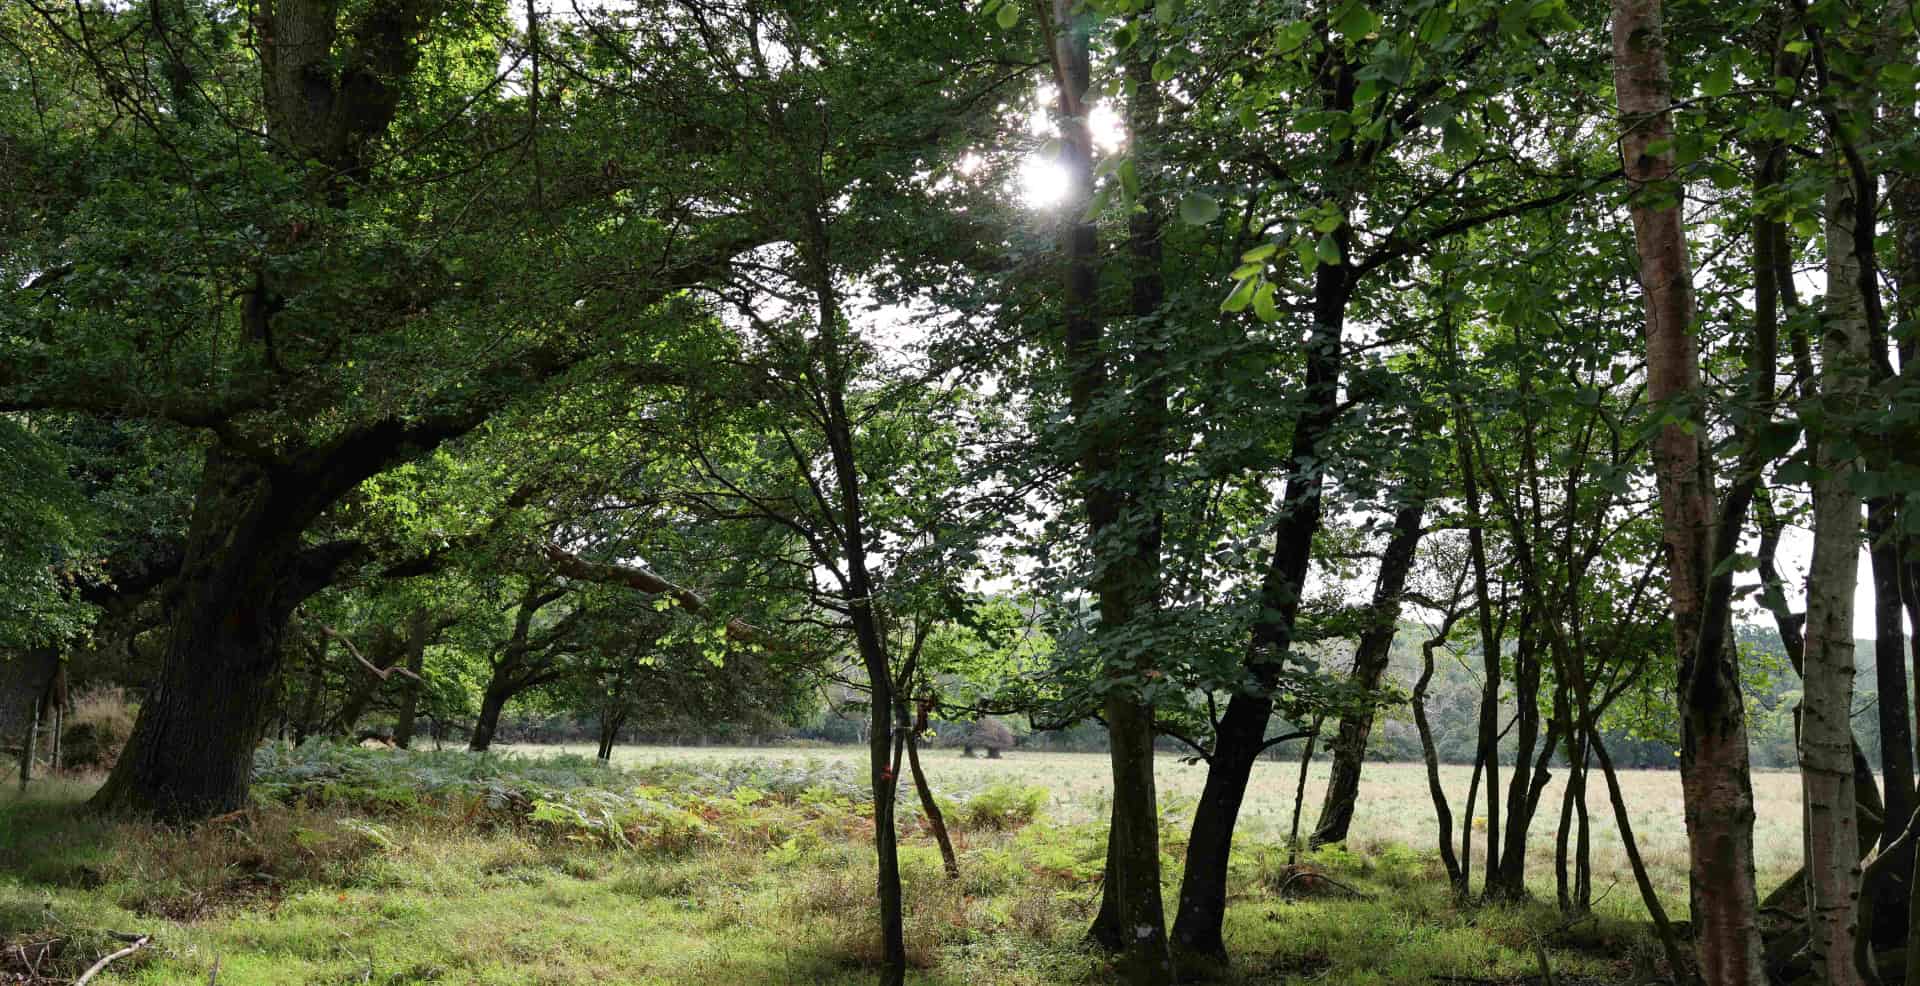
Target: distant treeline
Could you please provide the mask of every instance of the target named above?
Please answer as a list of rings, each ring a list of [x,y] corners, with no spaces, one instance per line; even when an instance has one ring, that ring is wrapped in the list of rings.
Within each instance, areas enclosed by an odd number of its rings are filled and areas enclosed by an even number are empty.
[[[1791,768],[1795,763],[1791,713],[1801,687],[1772,628],[1742,624],[1736,632],[1747,653],[1747,690],[1753,763],[1756,768]],[[804,722],[786,724],[717,722],[702,730],[652,728],[638,721],[621,732],[621,743],[663,745],[858,745],[865,741],[866,718],[856,711],[837,715],[823,706]],[[1438,754],[1443,763],[1471,763],[1475,751],[1480,683],[1476,672],[1479,656],[1469,648],[1456,659],[1441,657],[1426,702]],[[1641,696],[1624,700],[1606,731],[1608,749],[1619,767],[1670,770],[1678,766],[1669,682],[1654,682]],[[598,723],[590,716],[553,713],[509,715],[501,722],[502,741],[528,743],[593,743],[598,737]],[[1407,706],[1403,700],[1385,707],[1369,741],[1369,759],[1383,762],[1420,761],[1420,744]],[[1096,723],[1080,723],[1064,729],[1037,731],[1016,716],[1005,720],[1016,736],[1016,748],[1066,752],[1105,752],[1107,732]],[[1857,642],[1856,710],[1870,710],[1878,699],[1872,672],[1871,641]],[[1397,641],[1392,674],[1402,688],[1417,675],[1419,628],[1413,628]],[[1865,754],[1877,763],[1880,741],[1875,716],[1855,715],[1856,735]],[[935,746],[956,746],[969,724],[955,721],[934,722]],[[1274,760],[1297,760],[1302,740],[1274,745],[1267,755]],[[1158,746],[1167,753],[1191,752],[1177,740],[1162,736]],[[1270,736],[1296,731],[1302,726],[1276,718]],[[452,726],[447,741],[465,734]],[[1324,744],[1315,757],[1325,758]]]

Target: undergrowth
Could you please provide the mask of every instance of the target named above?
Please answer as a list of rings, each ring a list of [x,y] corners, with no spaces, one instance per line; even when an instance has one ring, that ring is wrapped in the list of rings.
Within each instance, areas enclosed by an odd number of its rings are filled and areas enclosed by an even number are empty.
[[[221,983],[850,983],[869,982],[878,959],[869,795],[855,770],[815,761],[660,763],[641,769],[610,769],[588,759],[399,752],[316,743],[260,751],[254,807],[187,829],[107,820],[78,810],[85,787],[49,787],[36,800],[0,802],[0,954],[32,955],[34,969],[0,956],[0,981],[67,983],[125,933],[152,933],[155,946],[118,963],[97,982],[206,983],[218,962]],[[1207,982],[1255,984],[1307,977],[1333,983],[1425,982],[1444,975],[1514,983],[1536,974],[1536,941],[1548,947],[1560,982],[1624,981],[1650,952],[1631,912],[1618,910],[1569,928],[1546,906],[1467,908],[1454,904],[1429,857],[1397,846],[1365,854],[1327,848],[1292,861],[1283,847],[1247,841],[1238,846],[1230,875],[1229,944],[1237,959]],[[970,791],[941,792],[960,858],[960,878],[950,880],[905,791],[901,856],[911,980],[921,984],[999,983],[1027,986],[1107,982],[1111,970],[1080,942],[1100,899],[1105,826],[1052,820],[1046,791],[1002,780]],[[1168,903],[1176,899],[1185,806],[1171,804],[1164,822]]]

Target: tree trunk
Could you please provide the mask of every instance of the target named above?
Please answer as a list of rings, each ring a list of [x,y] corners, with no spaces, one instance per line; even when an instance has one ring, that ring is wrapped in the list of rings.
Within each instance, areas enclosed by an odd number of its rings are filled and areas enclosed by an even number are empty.
[[[1300,845],[1299,840],[1299,822],[1308,772],[1323,723],[1322,719],[1316,718],[1304,745],[1299,768],[1288,838],[1289,856],[1289,865],[1297,862]]]
[[[1473,574],[1480,635],[1483,676],[1474,777],[1466,807],[1467,824],[1463,828],[1462,862],[1470,867],[1470,851],[1474,804],[1482,769],[1486,775],[1487,793],[1486,858],[1483,893],[1495,893],[1498,882],[1501,822],[1499,795],[1499,720],[1502,671],[1502,641],[1496,628],[1495,607],[1491,594],[1488,559],[1485,544],[1485,520],[1478,478],[1472,421],[1463,398],[1455,396],[1455,443],[1468,524],[1468,545]]]
[[[469,740],[468,749],[472,752],[487,752],[494,740],[505,705],[514,693],[513,689],[505,684],[505,679],[497,674],[484,692],[481,705]]]
[[[290,499],[306,491],[285,489],[290,477],[274,476],[215,445],[207,454],[176,590],[171,627],[160,678],[143,703],[129,741],[93,804],[104,809],[181,820],[235,810],[246,805],[253,755],[268,709],[284,631],[293,608],[332,577],[328,559],[301,550],[300,533],[307,523]]]
[[[1538,696],[1542,675],[1537,636],[1531,630],[1533,605],[1529,601],[1521,619],[1519,644],[1515,654],[1515,698],[1518,735],[1513,770],[1507,794],[1500,862],[1493,883],[1487,888],[1489,895],[1516,900],[1528,896],[1525,880],[1526,842],[1539,793],[1548,779],[1546,768],[1557,738],[1551,728],[1542,745],[1539,734],[1540,713]],[[1531,772],[1527,764],[1541,744],[1540,761]],[[1498,791],[1489,788],[1489,801],[1498,800]]]
[[[1262,620],[1257,621],[1244,663],[1260,691],[1234,693],[1220,722],[1204,788],[1193,819],[1175,929],[1175,939],[1183,950],[1211,956],[1225,955],[1222,933],[1228,866],[1234,829],[1253,765],[1262,751],[1274,703],[1267,691],[1274,687],[1286,660],[1311,558],[1312,541],[1322,522],[1323,471],[1317,460],[1319,444],[1337,419],[1342,333],[1351,274],[1344,264],[1326,264],[1316,270],[1315,326],[1308,342],[1305,409],[1295,427],[1290,469],[1282,492],[1283,511],[1275,527],[1275,547],[1261,586]]]
[[[1632,830],[1630,817],[1622,795],[1613,765],[1597,728],[1589,724],[1587,734],[1590,747],[1598,760],[1607,785],[1617,827],[1644,905],[1654,923],[1657,935],[1666,955],[1674,981],[1684,981],[1686,967],[1677,937],[1639,853]],[[1707,978],[1709,984],[1719,981]]]
[[[415,733],[424,667],[424,653],[430,635],[429,618],[425,610],[414,610],[410,624],[406,666],[410,674],[404,678],[394,733],[394,742],[397,748],[409,749]]]
[[[1131,312],[1143,337],[1115,340],[1098,322],[1096,227],[1085,216],[1092,190],[1091,141],[1084,102],[1090,79],[1086,14],[1075,15],[1070,0],[1055,0],[1056,63],[1070,91],[1062,93],[1064,153],[1076,192],[1065,208],[1082,213],[1068,225],[1067,346],[1073,373],[1071,403],[1081,445],[1080,470],[1095,558],[1094,586],[1100,609],[1099,643],[1102,665],[1112,681],[1103,701],[1114,790],[1102,904],[1087,937],[1118,955],[1121,980],[1135,984],[1168,984],[1174,975],[1161,886],[1158,800],[1154,771],[1153,707],[1140,693],[1153,671],[1151,654],[1130,656],[1114,644],[1120,634],[1152,620],[1158,610],[1161,516],[1156,498],[1162,467],[1166,405],[1165,356],[1153,339],[1163,334],[1154,322],[1165,299],[1160,232],[1162,209],[1150,153],[1136,153],[1147,186],[1129,216],[1127,246]],[[1152,143],[1157,130],[1161,100],[1146,57],[1154,42],[1149,38],[1122,55],[1131,90],[1125,109],[1136,149]],[[1097,405],[1109,394],[1130,394],[1123,422],[1107,421]],[[1153,28],[1146,18],[1137,18],[1137,29],[1150,34]]]
[[[294,742],[296,747],[319,730],[321,706],[325,691],[326,676],[325,672],[331,638],[321,633],[317,643],[311,646],[311,659],[313,663],[299,712],[294,725]]]
[[[42,712],[42,701],[37,697],[33,703],[20,751],[19,762],[19,783],[22,793],[26,790],[31,780],[36,754],[36,745],[39,732]]]
[[[1254,625],[1243,662],[1253,687],[1233,694],[1219,726],[1203,792],[1192,822],[1174,935],[1182,950],[1209,956],[1225,956],[1222,932],[1227,874],[1234,831],[1252,766],[1262,752],[1273,705],[1272,694],[1287,661],[1311,559],[1312,543],[1323,521],[1324,466],[1320,446],[1339,418],[1344,325],[1357,274],[1350,264],[1353,230],[1344,220],[1329,234],[1340,255],[1336,262],[1320,264],[1313,273],[1312,327],[1306,341],[1303,397],[1294,422],[1284,484],[1274,530],[1274,548],[1260,585],[1260,617]],[[1322,73],[1324,104],[1337,111],[1352,111],[1357,82],[1353,65],[1336,56]],[[1335,167],[1354,166],[1354,144],[1350,138],[1340,141]]]
[[[1902,544],[1898,526],[1899,500],[1884,496],[1868,502],[1868,529],[1874,590],[1875,632],[1876,706],[1881,733],[1882,796],[1885,807],[1880,843],[1885,848],[1907,830],[1914,814],[1914,756],[1911,708],[1909,701],[1905,614],[1901,583],[1904,567],[1900,555]],[[1910,920],[1911,879],[1915,864],[1913,843],[1909,841],[1895,850],[1896,857],[1881,868],[1886,875],[1862,890],[1874,898],[1873,922],[1865,931],[1874,941],[1894,946],[1903,943]]]
[[[1702,977],[1711,986],[1760,986],[1764,983],[1752,855],[1753,808],[1744,713],[1736,660],[1722,625],[1730,618],[1724,609],[1709,615],[1706,601],[1712,564],[1713,487],[1701,447],[1705,413],[1693,402],[1686,411],[1689,422],[1664,422],[1653,443],[1678,661],[1682,743],[1682,783],[1689,840],[1690,876],[1700,908],[1694,913],[1695,943]],[[1673,184],[1671,101],[1661,0],[1614,0],[1611,25],[1615,86],[1622,122],[1621,155],[1634,197],[1629,205],[1639,257],[1646,321],[1648,400],[1658,407],[1696,399],[1700,377],[1690,328],[1694,316],[1690,269],[1678,193]],[[1703,619],[1714,619],[1712,648],[1702,647]],[[1739,520],[1729,508],[1721,519]]]
[[[906,754],[921,807],[940,850],[946,875],[951,879],[959,879],[960,873],[957,858],[943,814],[932,793],[922,768],[918,752],[918,741],[914,731],[909,729],[906,736]]]
[[[1807,820],[1809,958],[1818,981],[1833,986],[1863,982],[1856,953],[1860,839],[1854,811],[1850,718],[1855,670],[1852,618],[1859,547],[1860,501],[1849,482],[1855,470],[1851,440],[1831,424],[1827,433],[1815,436],[1817,471],[1812,485],[1814,550],[1808,581],[1800,756]],[[1866,323],[1858,285],[1859,263],[1852,232],[1855,212],[1853,183],[1842,178],[1829,187],[1827,211],[1827,316],[1820,346],[1823,358],[1820,386],[1824,420],[1845,422],[1858,407],[1867,380]]]
[[[1422,673],[1413,690],[1410,702],[1420,740],[1430,795],[1436,815],[1438,850],[1456,897],[1463,898],[1467,892],[1467,878],[1461,862],[1454,852],[1452,842],[1452,818],[1449,803],[1441,781],[1438,755],[1425,707],[1426,694],[1435,670],[1433,652],[1447,634],[1444,627],[1441,632],[1422,646]],[[1447,622],[1448,629],[1452,623],[1450,618]]]
[[[1389,662],[1398,627],[1400,600],[1421,539],[1426,501],[1424,491],[1418,491],[1395,515],[1392,533],[1383,554],[1370,614],[1371,622],[1357,644],[1351,678],[1356,687],[1371,692],[1377,688]],[[1311,840],[1314,845],[1345,842],[1357,803],[1360,779],[1375,712],[1371,706],[1342,714],[1331,748],[1332,756],[1328,786]]]

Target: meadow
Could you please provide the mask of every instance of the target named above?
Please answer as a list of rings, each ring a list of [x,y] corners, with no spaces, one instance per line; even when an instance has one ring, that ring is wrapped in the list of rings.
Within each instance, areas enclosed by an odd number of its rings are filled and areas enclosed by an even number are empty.
[[[0,795],[0,982],[68,983],[95,958],[123,946],[113,933],[152,935],[152,945],[110,967],[94,983],[389,984],[852,984],[870,981],[875,953],[870,823],[863,815],[861,749],[623,748],[610,771],[562,747],[521,748],[498,756],[324,748],[263,749],[255,808],[184,830],[105,820],[77,810],[93,780],[42,782],[26,796]],[[1570,924],[1551,905],[1552,819],[1541,819],[1532,848],[1536,902],[1485,907],[1455,903],[1433,858],[1431,811],[1418,765],[1370,764],[1350,846],[1313,853],[1305,865],[1338,883],[1293,882],[1284,840],[1298,765],[1264,762],[1258,767],[1234,867],[1228,927],[1231,966],[1195,971],[1195,983],[1513,983],[1538,980],[1545,960],[1560,983],[1627,983],[1650,974],[1656,954],[1609,820],[1596,816],[1596,915]],[[1079,943],[1098,898],[1105,796],[1104,755],[1015,752],[1000,760],[971,759],[931,750],[926,766],[955,826],[962,877],[949,881],[915,810],[903,814],[911,983],[1050,986],[1108,981],[1103,961]],[[1675,774],[1637,771],[1623,777],[1644,848],[1675,911],[1684,914],[1684,847]],[[1792,866],[1797,844],[1794,777],[1774,773],[1755,779],[1764,805],[1758,841],[1771,881]],[[1202,772],[1169,756],[1161,760],[1169,902],[1178,878],[1187,811]],[[1309,782],[1303,828],[1316,811],[1324,767]],[[1447,770],[1458,798],[1466,772]]]
[[[970,790],[1007,777],[1047,788],[1054,817],[1087,822],[1105,816],[1110,787],[1106,754],[1016,751],[999,760],[961,757],[955,750],[922,753],[932,788]],[[1435,845],[1436,819],[1422,763],[1368,763],[1348,846],[1364,854],[1398,846],[1428,853]],[[1618,774],[1640,852],[1668,902],[1683,901],[1686,882],[1686,836],[1678,771],[1625,770]],[[1769,770],[1752,775],[1758,814],[1754,836],[1761,887],[1769,888],[1800,865],[1800,777],[1795,771]],[[1239,831],[1261,841],[1282,841],[1288,836],[1299,763],[1264,759],[1255,767]],[[636,765],[707,759],[816,759],[864,765],[865,748],[817,749],[634,746],[617,749],[615,762]],[[1596,890],[1618,879],[1621,893],[1632,894],[1632,878],[1602,778],[1596,768],[1588,791]],[[1543,797],[1529,843],[1530,878],[1544,894],[1552,894],[1552,868],[1563,772],[1557,772]],[[1162,802],[1177,810],[1198,799],[1206,769],[1164,752],[1158,759],[1156,775]],[[1329,765],[1319,761],[1310,765],[1300,825],[1303,833],[1311,830],[1324,794]],[[1469,766],[1442,765],[1442,781],[1452,800],[1458,841],[1458,824],[1470,778]],[[507,747],[529,755],[558,750],[592,756],[591,745],[571,747]],[[1484,818],[1484,790],[1475,813]]]

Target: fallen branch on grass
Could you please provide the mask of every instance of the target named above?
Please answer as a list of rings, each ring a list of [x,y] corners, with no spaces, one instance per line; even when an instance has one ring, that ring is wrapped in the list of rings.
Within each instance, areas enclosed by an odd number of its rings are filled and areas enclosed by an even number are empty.
[[[1301,870],[1290,874],[1284,879],[1276,890],[1276,894],[1284,897],[1289,886],[1297,880],[1313,880],[1322,882],[1332,887],[1345,892],[1355,899],[1366,900],[1373,900],[1373,895],[1358,890],[1321,872],[1306,870]]]
[[[132,936],[132,943],[127,947],[102,957],[82,974],[72,986],[84,986],[97,974],[113,962],[139,951],[150,943],[151,935]],[[126,941],[128,936],[113,933],[113,937]]]

